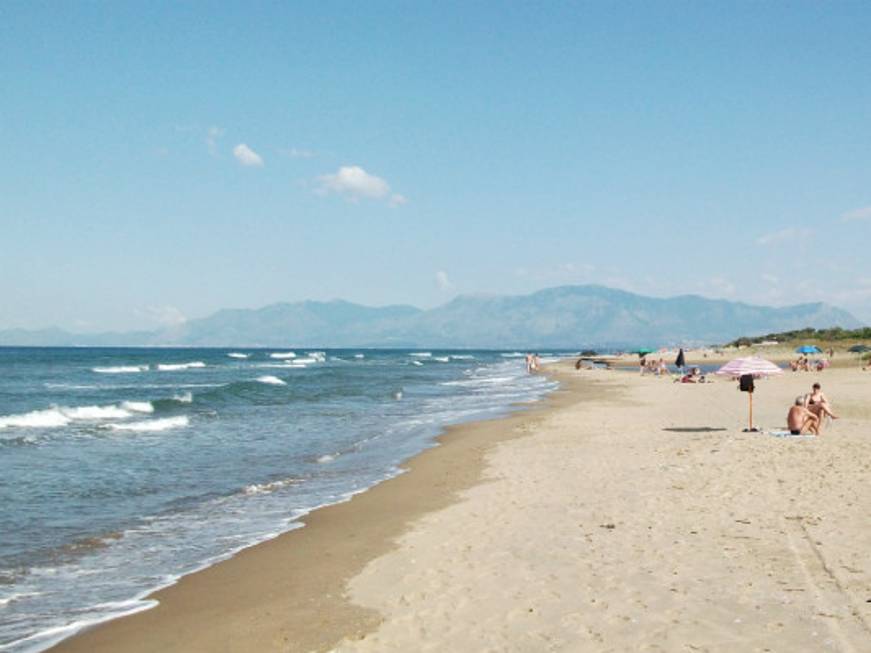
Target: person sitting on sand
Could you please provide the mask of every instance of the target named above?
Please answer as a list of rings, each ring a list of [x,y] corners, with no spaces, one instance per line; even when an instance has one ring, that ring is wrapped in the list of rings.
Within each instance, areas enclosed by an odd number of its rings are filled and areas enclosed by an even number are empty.
[[[796,398],[795,403],[790,409],[787,416],[787,427],[792,435],[810,434],[819,435],[819,418],[804,406],[804,397],[800,396]]]
[[[826,396],[821,390],[821,385],[815,382],[812,387],[812,392],[804,396],[802,405],[818,418],[821,428],[824,417],[829,417],[834,420],[839,418],[831,411],[831,406]]]
[[[699,367],[693,367],[689,373],[683,376],[680,380],[683,383],[705,383],[706,379],[704,375],[702,375]]]

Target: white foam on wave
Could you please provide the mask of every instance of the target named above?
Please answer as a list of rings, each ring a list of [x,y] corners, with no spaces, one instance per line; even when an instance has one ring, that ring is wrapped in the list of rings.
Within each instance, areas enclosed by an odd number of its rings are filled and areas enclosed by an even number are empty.
[[[415,353],[410,353],[409,356],[421,358],[427,358],[432,357],[432,353],[430,352],[413,352]]]
[[[158,364],[156,368],[160,371],[178,371],[192,369],[205,368],[206,364],[201,361],[194,361],[194,362],[174,364]]]
[[[131,401],[125,401],[120,405],[124,410],[139,413],[154,413],[154,407],[151,402]]]
[[[317,460],[318,463],[323,464],[328,463],[334,461],[339,454],[327,454],[320,456]]]
[[[45,428],[65,426],[72,420],[55,407],[50,409],[33,411],[25,414],[11,415],[0,417],[0,429],[9,427],[32,428]]]
[[[474,360],[476,356],[470,355],[450,355],[451,360],[452,359],[459,360]]]
[[[84,406],[68,408],[64,407],[59,408],[60,412],[72,420],[91,420],[114,419],[124,419],[130,417],[132,413],[118,405],[98,406],[93,406]]]
[[[322,351],[314,351],[312,352],[307,352],[307,356],[313,359],[318,362],[326,362],[326,353]]]
[[[411,364],[417,366],[423,366],[423,363],[417,360],[413,360],[412,362],[411,360]]]
[[[100,406],[94,405],[70,407],[56,406],[46,409],[32,411],[28,413],[0,417],[0,428],[16,427],[21,428],[53,428],[66,426],[74,421],[96,421],[110,419],[126,419],[132,416],[133,412],[153,412],[153,406],[148,402],[124,402],[120,405],[114,405]]]
[[[275,352],[270,354],[270,357],[274,359],[289,359],[296,358],[296,353],[289,351],[287,352]]]
[[[118,431],[145,432],[158,432],[187,426],[190,423],[188,417],[183,416],[172,417],[134,422],[122,423],[113,423],[106,425],[106,428]]]
[[[514,351],[516,352],[506,353],[502,353],[501,356],[507,358],[516,358],[523,357],[526,355],[525,354],[518,352]]]
[[[185,393],[173,396],[173,400],[180,403],[193,403],[193,396],[191,392],[187,392]]]
[[[356,354],[354,356],[355,359],[361,359],[365,358],[365,355],[360,353]]]
[[[291,362],[289,361],[290,364],[299,365],[303,365],[314,364],[320,362],[318,359],[310,357],[303,358],[299,358],[295,359]]]
[[[432,360],[440,362],[446,363],[450,361],[450,357],[446,356],[444,357],[433,357],[433,359]]]
[[[52,626],[20,639],[1,645],[0,650],[42,651],[51,646],[82,630],[119,617],[128,616],[154,607],[159,603],[154,600],[147,601],[140,599],[104,605],[130,606],[126,609],[116,611],[96,618],[76,620],[59,626]]]
[[[242,353],[236,352],[232,352],[227,354],[228,357],[236,359],[245,359],[249,358],[249,354]]]
[[[92,371],[96,373],[109,374],[115,374],[138,373],[146,371],[149,369],[148,365],[141,365],[131,366],[119,366],[97,367],[92,368]]]
[[[270,375],[266,375],[257,378],[256,381],[261,383],[273,385],[287,385],[286,382],[275,376]]]
[[[302,479],[294,478],[290,478],[259,484],[252,484],[245,487],[243,491],[244,494],[249,495],[268,494],[285,487],[302,483]]]

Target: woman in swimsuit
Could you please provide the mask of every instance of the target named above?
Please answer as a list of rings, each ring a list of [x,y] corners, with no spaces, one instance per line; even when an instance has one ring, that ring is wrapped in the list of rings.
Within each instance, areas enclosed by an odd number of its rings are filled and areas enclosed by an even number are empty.
[[[812,392],[805,396],[805,407],[820,419],[820,428],[823,422],[823,417],[829,417],[834,420],[839,418],[831,411],[830,404],[826,396],[821,390],[821,385],[815,382],[812,387]]]

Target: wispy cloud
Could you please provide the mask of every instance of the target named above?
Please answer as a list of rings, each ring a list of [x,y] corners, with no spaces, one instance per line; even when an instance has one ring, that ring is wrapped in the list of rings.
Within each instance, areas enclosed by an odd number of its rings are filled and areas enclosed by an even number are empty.
[[[778,231],[762,235],[756,239],[756,243],[763,246],[807,238],[813,235],[813,230],[805,227],[789,227]]]
[[[445,271],[440,270],[436,272],[435,279],[436,283],[440,290],[445,291],[452,290],[454,286],[450,279]]]
[[[233,155],[241,165],[251,167],[251,166],[262,167],[264,164],[263,158],[244,143],[240,143],[233,148]]]
[[[367,172],[361,166],[342,166],[334,173],[321,176],[317,178],[316,192],[322,195],[335,194],[343,196],[352,201],[357,201],[364,198],[368,199],[385,200],[392,206],[398,206],[407,202],[406,198],[400,194],[392,193],[389,184],[383,179]]]
[[[207,129],[205,140],[210,156],[217,156],[218,150],[218,143],[225,133],[225,129],[216,126],[212,126]]]
[[[867,206],[861,208],[855,209],[842,214],[841,219],[842,222],[858,221],[871,220],[871,206]]]

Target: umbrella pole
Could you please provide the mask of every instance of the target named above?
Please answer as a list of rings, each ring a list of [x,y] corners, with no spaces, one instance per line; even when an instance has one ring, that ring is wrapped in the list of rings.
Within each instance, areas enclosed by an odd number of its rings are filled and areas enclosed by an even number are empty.
[[[748,392],[749,398],[749,431],[753,432],[753,400],[752,402],[753,392]]]

